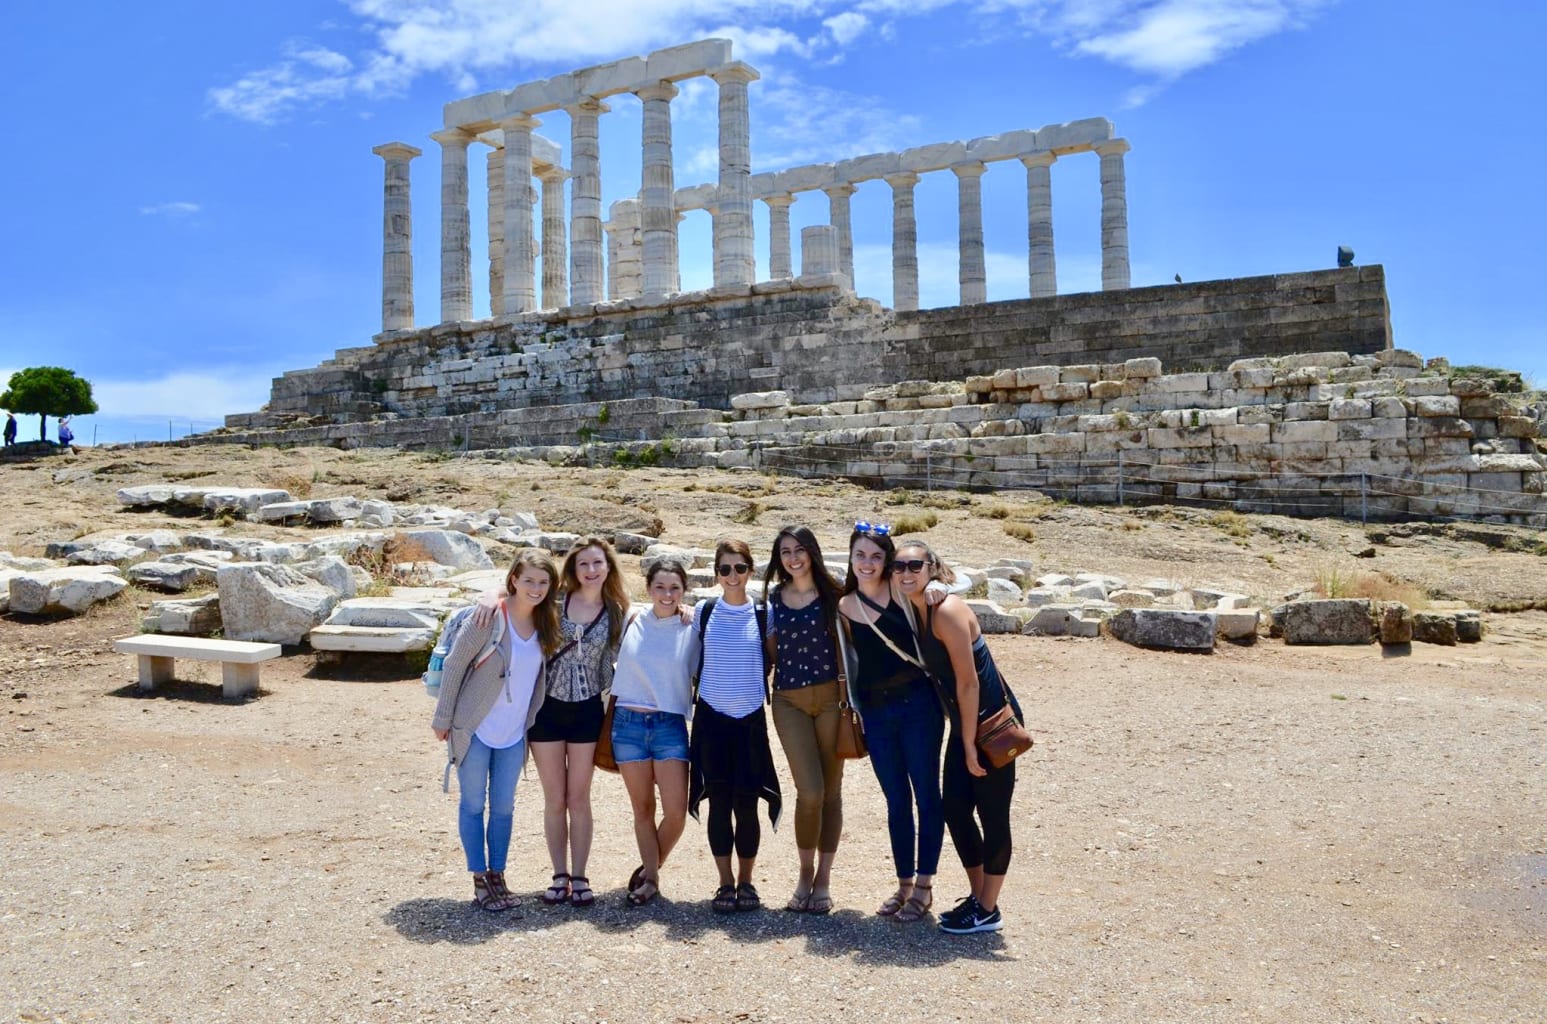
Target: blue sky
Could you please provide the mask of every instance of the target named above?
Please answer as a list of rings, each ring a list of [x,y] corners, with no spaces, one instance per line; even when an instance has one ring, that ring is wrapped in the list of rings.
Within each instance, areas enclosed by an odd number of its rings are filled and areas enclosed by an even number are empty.
[[[102,413],[79,420],[76,435],[86,442],[177,436],[262,404],[272,377],[367,343],[380,326],[381,164],[370,148],[399,139],[426,151],[412,166],[418,321],[438,319],[439,149],[428,137],[448,100],[711,35],[727,36],[764,77],[751,87],[754,171],[1106,115],[1132,144],[1126,165],[1134,285],[1327,268],[1341,243],[1386,268],[1397,345],[1428,355],[1516,368],[1547,384],[1547,332],[1539,302],[1547,212],[1541,183],[1544,7],[1506,0],[1459,4],[1412,0],[820,0],[150,0],[55,5],[23,1],[0,8],[0,83],[11,141],[0,164],[5,244],[0,250],[0,380],[24,365],[65,365],[93,381]],[[1053,178],[1060,291],[1099,288],[1099,198],[1094,155],[1059,160]],[[1025,175],[1018,164],[993,164],[983,182],[990,299],[1025,296]],[[929,174],[918,189],[922,305],[956,301],[955,178]],[[715,178],[713,84],[690,85],[673,105],[678,186]],[[889,189],[875,181],[854,196],[858,289],[889,303]],[[639,105],[620,96],[601,126],[604,203],[638,189]],[[683,225],[684,286],[708,285],[708,217],[695,213]],[[793,228],[826,221],[826,200],[806,194],[792,208]],[[767,275],[767,210],[757,203],[759,277]],[[568,146],[568,120],[555,112],[538,132]],[[486,280],[475,259],[475,310],[487,310]],[[475,199],[474,254],[485,244]],[[482,159],[473,160],[473,195],[482,187]]]

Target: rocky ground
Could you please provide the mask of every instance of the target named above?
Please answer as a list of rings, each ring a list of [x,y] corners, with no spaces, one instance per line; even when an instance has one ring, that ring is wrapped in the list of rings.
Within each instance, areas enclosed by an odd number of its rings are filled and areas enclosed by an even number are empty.
[[[179,682],[143,698],[109,639],[134,632],[150,594],[134,589],[76,619],[0,618],[0,1015],[22,1021],[395,1021],[500,1017],[546,1021],[895,1020],[1202,1021],[1538,1021],[1547,1015],[1547,758],[1546,575],[1538,536],[1505,527],[1314,522],[1193,508],[1091,509],[1050,503],[1036,495],[892,494],[747,474],[556,469],[487,459],[363,452],[205,448],[106,451],[0,466],[0,550],[39,556],[46,542],[160,527],[210,529],[210,521],[117,510],[116,487],[183,480],[536,513],[546,529],[630,529],[691,546],[734,532],[764,551],[782,522],[808,521],[837,554],[853,519],[926,522],[936,548],[971,564],[1024,556],[1041,571],[1087,570],[1241,591],[1269,604],[1319,581],[1465,601],[1488,611],[1484,643],[1384,656],[1380,647],[1290,648],[1270,639],[1205,655],[1159,654],[1103,640],[994,638],[992,648],[1028,709],[1039,747],[1018,765],[1016,856],[1004,897],[1005,932],[960,940],[870,914],[891,885],[883,806],[868,764],[851,765],[833,915],[824,919],[773,911],[722,919],[707,910],[714,875],[700,828],[692,825],[652,907],[625,909],[621,889],[636,859],[622,784],[606,775],[595,786],[597,908],[548,910],[532,899],[546,878],[535,772],[521,782],[511,876],[527,905],[497,918],[471,909],[423,688],[398,662],[358,661],[321,669],[303,652],[264,665],[261,696],[235,705],[219,700],[219,668],[179,662]],[[766,837],[758,874],[765,897],[780,904],[795,880],[788,828]],[[966,891],[947,842],[939,909]],[[237,521],[231,533],[280,539],[296,530]]]

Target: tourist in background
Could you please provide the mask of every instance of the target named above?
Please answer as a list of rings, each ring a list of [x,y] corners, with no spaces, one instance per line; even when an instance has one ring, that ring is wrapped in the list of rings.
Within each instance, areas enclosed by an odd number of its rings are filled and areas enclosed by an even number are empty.
[[[946,821],[972,891],[954,909],[939,916],[940,930],[958,934],[1001,930],[1003,921],[997,902],[1011,858],[1010,806],[1015,782],[1015,761],[994,768],[981,756],[976,744],[978,724],[1010,703],[1018,718],[1022,712],[1000,675],[973,611],[960,597],[949,596],[935,609],[925,599],[925,587],[930,581],[954,582],[954,574],[922,540],[905,540],[899,546],[892,570],[900,594],[908,601],[915,618],[921,655],[933,677],[941,683],[941,696],[949,710],[950,725],[942,784]]]
[[[527,749],[525,737],[544,702],[544,669],[546,657],[558,649],[561,642],[556,600],[558,573],[550,557],[540,550],[528,549],[519,552],[506,576],[503,595],[494,612],[482,625],[471,623],[459,632],[445,660],[441,690],[431,725],[435,736],[449,744],[449,765],[456,768],[459,790],[458,830],[478,905],[491,912],[509,909],[518,903],[506,884],[504,874],[512,830],[515,789]]]
[[[542,895],[544,903],[589,907],[595,900],[586,872],[593,836],[593,817],[590,793],[594,770],[594,753],[604,714],[602,695],[610,686],[628,603],[612,547],[606,539],[590,535],[572,545],[563,562],[560,589],[560,624],[565,641],[547,665],[546,699],[527,737],[544,793],[544,832],[553,868],[552,884]]]
[[[776,536],[764,580],[773,668],[772,717],[789,765],[796,792],[794,824],[800,867],[796,888],[785,909],[826,915],[831,910],[830,875],[842,829],[842,761],[837,754],[842,675],[836,621],[841,589],[825,566],[819,542],[806,526],[786,526]]]
[[[630,799],[641,863],[629,880],[627,903],[643,907],[660,891],[660,869],[684,831],[688,797],[688,723],[692,702],[691,674],[698,660],[699,644],[697,629],[679,614],[687,588],[687,570],[679,560],[661,558],[645,572],[651,607],[632,610],[623,630],[611,691],[615,704],[611,738],[613,753]],[[660,796],[661,821],[656,821],[656,793]]]
[[[768,800],[770,823],[776,828],[783,803],[769,745],[765,710],[767,669],[765,647],[765,612],[750,600],[746,590],[754,565],[749,547],[741,540],[722,540],[716,547],[714,562],[722,596],[699,603],[695,611],[695,624],[702,644],[690,747],[690,812],[697,821],[699,804],[706,795],[710,806],[706,831],[719,876],[719,885],[711,904],[715,912],[752,911],[763,906],[752,876],[761,836],[757,815],[759,799]],[[738,860],[732,872],[732,852]]]
[[[864,727],[872,767],[886,800],[889,835],[898,882],[897,891],[883,902],[876,913],[905,922],[919,921],[932,906],[932,888],[945,833],[940,782],[940,755],[944,723],[939,701],[922,667],[912,627],[899,599],[894,599],[891,579],[895,546],[886,525],[857,522],[849,540],[850,566],[839,610],[848,627],[854,663],[849,666],[850,687]]]
[[[6,420],[3,431],[4,446],[13,446],[16,441],[18,426],[14,414],[8,411],[6,415]]]

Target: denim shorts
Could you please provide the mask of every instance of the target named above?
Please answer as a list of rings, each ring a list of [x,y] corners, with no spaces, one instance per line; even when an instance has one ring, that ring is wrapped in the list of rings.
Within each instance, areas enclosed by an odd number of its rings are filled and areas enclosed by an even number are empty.
[[[689,756],[688,734],[684,715],[656,711],[646,712],[619,706],[615,707],[612,738],[614,758],[619,763],[674,760],[687,761]]]

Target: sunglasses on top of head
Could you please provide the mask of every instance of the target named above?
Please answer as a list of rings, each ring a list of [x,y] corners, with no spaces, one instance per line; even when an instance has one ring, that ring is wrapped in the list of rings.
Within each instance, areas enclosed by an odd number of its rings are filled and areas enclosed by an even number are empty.
[[[740,575],[750,572],[751,566],[745,563],[737,563],[733,564],[722,564],[717,567],[717,574],[722,577],[727,577],[733,574]]]
[[[888,536],[890,532],[890,525],[882,523],[872,524],[865,521],[857,521],[854,525],[854,532],[864,535],[878,537]]]

